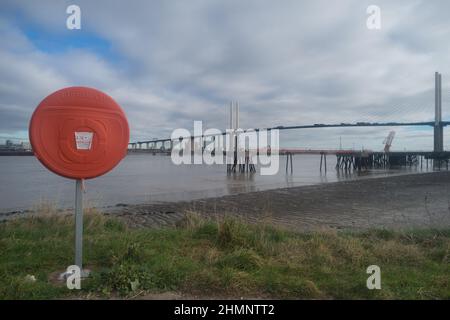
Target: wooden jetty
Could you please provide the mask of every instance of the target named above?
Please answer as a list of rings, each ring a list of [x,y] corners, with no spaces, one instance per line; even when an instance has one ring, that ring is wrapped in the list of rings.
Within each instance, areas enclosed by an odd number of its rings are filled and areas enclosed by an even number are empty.
[[[360,171],[362,170],[388,168],[392,167],[407,166],[415,166],[420,165],[422,169],[424,165],[428,168],[430,166],[440,169],[445,166],[448,170],[450,156],[450,152],[435,152],[413,151],[391,152],[387,153],[383,152],[361,151],[360,152],[344,153],[345,154],[336,153],[337,160],[336,169],[350,170],[351,169]]]
[[[379,152],[368,150],[357,151],[353,150],[323,150],[301,149],[280,149],[279,153],[286,156],[286,173],[293,173],[293,155],[298,154],[315,154],[320,155],[320,161],[319,170],[327,172],[327,155],[335,155],[337,159],[335,168],[338,170],[357,170],[359,171],[373,169],[384,169],[392,167],[407,166],[416,166],[418,165],[427,167],[431,166],[438,169],[444,168],[448,169],[450,158],[450,152],[446,151],[439,152],[427,151],[412,151],[390,152]]]
[[[320,155],[319,171],[327,171],[327,156],[336,156],[335,170],[354,170],[361,171],[373,169],[387,169],[392,167],[409,166],[432,167],[438,169],[444,168],[448,169],[450,158],[450,151],[437,152],[429,151],[414,151],[380,152],[368,150],[342,150],[322,149],[280,148],[277,154],[286,156],[286,174],[292,174],[294,170],[293,165],[293,156],[297,154],[303,154]],[[232,162],[227,164],[227,173],[243,173],[247,172],[252,173],[256,172],[255,164],[251,163],[248,150],[245,155],[245,159],[237,160],[236,153]],[[127,150],[129,154],[171,155],[171,149],[163,146],[159,148],[131,148]],[[261,149],[256,151],[256,154],[263,153],[270,155],[272,150]]]

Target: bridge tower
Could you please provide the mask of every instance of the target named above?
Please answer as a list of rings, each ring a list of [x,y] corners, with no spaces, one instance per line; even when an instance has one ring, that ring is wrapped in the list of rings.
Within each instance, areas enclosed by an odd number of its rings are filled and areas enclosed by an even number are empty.
[[[441,92],[442,86],[441,79],[441,75],[439,72],[435,72],[435,114],[434,137],[434,152],[443,152],[444,147],[443,140],[443,135],[442,114],[442,97]]]
[[[237,101],[232,101],[230,104],[230,121],[229,125],[231,130],[230,138],[230,148],[227,152],[227,172],[235,172],[237,164],[237,154],[238,142],[237,138],[236,131],[239,127],[239,105]]]

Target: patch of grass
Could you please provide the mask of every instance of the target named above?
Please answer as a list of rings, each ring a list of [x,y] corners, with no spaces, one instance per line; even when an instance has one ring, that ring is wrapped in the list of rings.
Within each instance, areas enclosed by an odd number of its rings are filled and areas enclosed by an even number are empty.
[[[359,232],[320,232],[296,233],[265,224],[250,224],[231,218],[208,220],[192,212],[176,228],[150,229],[130,229],[117,219],[99,214],[92,210],[86,212],[84,224],[84,263],[92,272],[90,277],[82,282],[82,291],[72,291],[53,279],[55,274],[62,272],[73,263],[74,249],[74,231],[73,216],[54,211],[50,208],[41,208],[43,213],[32,217],[8,221],[0,225],[0,299],[47,299],[80,296],[85,297],[96,296],[107,297],[114,295],[129,297],[142,292],[178,291],[184,294],[223,297],[264,297],[298,299],[450,299],[450,230],[410,230],[406,231],[374,230]],[[366,285],[366,268],[373,263],[381,267],[382,290],[367,290]],[[30,281],[28,275],[33,275],[36,280]]]
[[[252,250],[242,248],[242,249],[233,250],[225,254],[221,257],[217,263],[218,266],[223,268],[226,267],[232,268],[234,269],[248,272],[260,269],[264,263],[263,259],[255,252]]]

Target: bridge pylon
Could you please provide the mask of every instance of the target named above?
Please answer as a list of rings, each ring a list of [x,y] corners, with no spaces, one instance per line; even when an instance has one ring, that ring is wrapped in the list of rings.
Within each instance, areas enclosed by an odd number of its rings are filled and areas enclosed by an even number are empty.
[[[441,93],[442,85],[441,81],[442,79],[440,72],[435,72],[435,114],[434,137],[434,152],[443,152],[444,147],[443,140],[443,134],[442,113],[442,97]]]

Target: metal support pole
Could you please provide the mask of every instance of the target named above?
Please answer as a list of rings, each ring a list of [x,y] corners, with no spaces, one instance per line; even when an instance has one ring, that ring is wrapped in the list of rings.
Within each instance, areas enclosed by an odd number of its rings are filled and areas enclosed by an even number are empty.
[[[82,238],[83,234],[83,200],[82,193],[83,195],[82,186],[82,180],[77,178],[76,183],[75,206],[75,263],[82,271],[82,246],[83,242]]]
[[[291,174],[293,174],[293,156],[294,155],[290,154],[291,169]]]
[[[286,175],[288,172],[289,158],[289,153],[287,153],[286,156]]]

